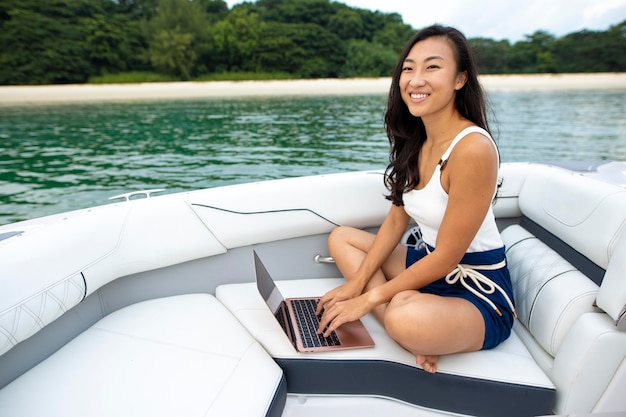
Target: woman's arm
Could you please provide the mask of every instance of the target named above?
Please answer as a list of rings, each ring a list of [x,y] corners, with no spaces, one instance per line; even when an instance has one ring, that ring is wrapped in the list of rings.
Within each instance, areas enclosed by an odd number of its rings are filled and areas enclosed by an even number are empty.
[[[371,246],[365,253],[365,257],[354,274],[347,278],[347,282],[325,294],[320,300],[317,312],[319,315],[323,309],[327,309],[338,302],[356,297],[362,294],[366,286],[378,269],[380,269],[391,253],[397,246],[402,236],[406,230],[410,218],[406,213],[403,207],[392,205]]]
[[[466,252],[484,220],[493,199],[497,178],[498,155],[490,139],[478,133],[468,135],[458,143],[451,155],[441,177],[442,185],[448,194],[448,204],[437,237],[436,250],[416,263],[392,280],[368,293],[369,301],[373,306],[387,302],[400,291],[411,289],[418,289],[446,275],[456,267]]]
[[[396,248],[407,229],[410,218],[402,206],[392,205],[381,227],[377,233],[374,241],[357,271],[354,278],[360,284],[361,288],[364,288],[377,270],[379,270],[395,248]]]
[[[479,134],[472,134],[460,141],[451,156],[441,177],[443,189],[448,192],[448,203],[438,234],[435,251],[426,256],[392,279],[355,298],[337,303],[337,308],[326,312],[321,323],[321,328],[328,326],[327,334],[344,323],[355,320],[370,312],[375,306],[389,302],[397,294],[406,290],[416,290],[446,275],[458,265],[485,218],[493,198],[497,176],[498,158],[494,147],[489,138]],[[379,263],[372,262],[378,260],[378,256],[372,256],[369,262],[363,261],[363,276]]]

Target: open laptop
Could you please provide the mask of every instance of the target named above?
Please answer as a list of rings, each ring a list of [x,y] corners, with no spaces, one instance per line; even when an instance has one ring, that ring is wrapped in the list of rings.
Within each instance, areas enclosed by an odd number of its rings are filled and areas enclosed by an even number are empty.
[[[282,296],[264,265],[255,251],[253,252],[257,287],[261,295],[283,329],[290,341],[299,352],[312,352],[369,347],[374,346],[374,342],[366,329],[360,320],[344,324],[326,338],[316,333],[319,326],[319,319],[315,314],[320,297],[290,298],[286,299]]]

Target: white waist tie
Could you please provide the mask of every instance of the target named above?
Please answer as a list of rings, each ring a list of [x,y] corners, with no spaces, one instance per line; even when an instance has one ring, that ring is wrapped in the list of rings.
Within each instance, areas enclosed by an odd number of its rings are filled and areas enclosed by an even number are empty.
[[[458,264],[456,268],[448,274],[445,279],[446,283],[453,285],[459,282],[469,291],[486,302],[496,311],[499,316],[503,315],[493,302],[487,297],[484,294],[492,294],[497,290],[504,296],[515,317],[517,317],[516,311],[511,300],[504,290],[500,286],[476,270],[496,270],[506,266],[506,260],[503,260],[497,264],[487,265],[474,265]],[[484,293],[482,294],[465,281],[469,278],[474,284],[474,285]]]

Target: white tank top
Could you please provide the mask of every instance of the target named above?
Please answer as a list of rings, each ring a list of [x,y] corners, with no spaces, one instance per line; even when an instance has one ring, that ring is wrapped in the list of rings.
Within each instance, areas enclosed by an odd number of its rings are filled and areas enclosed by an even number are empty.
[[[488,132],[476,125],[465,129],[456,136],[442,157],[431,178],[424,188],[417,190],[412,190],[403,194],[404,210],[415,220],[420,227],[424,241],[431,246],[435,247],[437,236],[448,202],[448,196],[441,184],[441,166],[445,164],[456,144],[470,133],[479,133],[491,139],[492,143],[496,146]],[[503,247],[503,243],[496,225],[491,204],[485,217],[476,235],[468,248],[467,252],[481,252],[496,249]]]

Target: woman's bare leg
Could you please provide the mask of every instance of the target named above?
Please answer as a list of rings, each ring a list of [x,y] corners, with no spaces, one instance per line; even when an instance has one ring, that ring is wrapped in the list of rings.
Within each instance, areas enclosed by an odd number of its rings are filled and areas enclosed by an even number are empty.
[[[439,355],[480,350],[484,341],[485,329],[484,320],[479,310],[470,302],[462,298],[446,297],[421,293],[417,291],[406,291],[396,295],[389,304],[385,312],[384,324],[389,335],[401,345],[416,356],[416,362],[429,372],[436,372]]]
[[[385,327],[388,334],[397,342],[416,356],[416,362],[428,372],[436,372],[439,355],[453,353],[478,350],[482,347],[485,332],[483,317],[476,307],[466,300],[421,293],[417,291],[406,291],[396,295],[389,303],[378,306],[372,312]],[[329,250],[343,276],[348,280],[352,278],[359,267],[375,238],[374,234],[362,230],[349,227],[339,227],[332,232],[329,238]],[[406,248],[400,244],[366,286],[365,291],[382,284],[401,273],[405,268]]]

